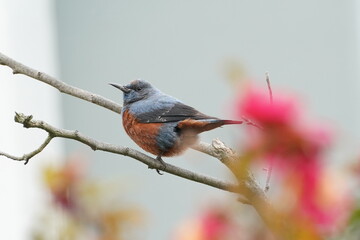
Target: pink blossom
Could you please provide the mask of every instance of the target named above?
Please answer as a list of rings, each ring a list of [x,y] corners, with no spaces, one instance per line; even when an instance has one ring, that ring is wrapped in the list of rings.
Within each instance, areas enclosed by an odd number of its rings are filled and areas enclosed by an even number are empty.
[[[236,101],[236,110],[238,117],[244,116],[252,121],[254,121],[262,127],[262,130],[256,131],[252,131],[248,137],[247,148],[251,149],[266,157],[273,157],[281,159],[290,163],[306,159],[308,160],[319,160],[314,156],[322,153],[331,140],[331,135],[329,129],[319,125],[314,125],[306,124],[305,119],[301,119],[301,112],[300,105],[294,97],[280,93],[276,93],[271,103],[269,95],[266,91],[258,89],[254,87],[249,87],[243,96]]]
[[[254,87],[249,87],[245,93],[244,96],[237,100],[236,106],[237,108],[237,113],[240,117],[245,116],[250,119],[257,122],[262,126],[273,125],[281,125],[285,124],[288,125],[295,121],[299,115],[298,108],[298,104],[296,100],[292,97],[284,95],[276,95],[271,103],[268,92]]]
[[[294,222],[300,222],[316,232],[328,232],[342,224],[349,207],[349,198],[345,191],[338,191],[338,194],[331,194],[323,190],[328,186],[324,183],[331,179],[324,176],[325,168],[323,161],[324,154],[331,142],[332,136],[330,128],[323,124],[319,124],[309,123],[305,117],[298,101],[294,97],[276,92],[271,103],[268,92],[251,86],[236,103],[236,112],[239,117],[245,117],[258,124],[263,128],[259,129],[250,129],[245,146],[245,153],[250,152],[249,156],[254,156],[254,159],[267,159],[274,163],[283,180],[284,192],[284,196],[288,196],[291,208],[284,210],[294,217]],[[283,197],[282,201],[286,201],[287,199]],[[280,204],[280,208],[286,204]]]
[[[209,211],[204,215],[202,219],[202,223],[203,233],[204,239],[213,240],[218,240],[223,239],[233,231],[235,226],[231,223],[231,219],[227,216],[225,212],[221,211],[218,209],[214,209]]]
[[[340,230],[345,224],[352,206],[349,189],[343,180],[337,175],[328,173],[330,171],[325,171],[322,166],[317,166],[317,170],[314,170],[314,163],[308,166],[304,166],[304,168],[310,167],[310,170],[304,169],[292,174],[298,174],[299,187],[297,190],[297,202],[294,207],[293,212],[298,219],[303,219],[317,229],[318,232],[324,234],[331,234]]]
[[[205,210],[201,215],[196,218],[186,222],[176,231],[174,239],[179,240],[238,240],[245,239],[241,233],[241,228],[237,222],[236,223],[229,209],[223,208],[225,207],[216,206],[212,208]]]

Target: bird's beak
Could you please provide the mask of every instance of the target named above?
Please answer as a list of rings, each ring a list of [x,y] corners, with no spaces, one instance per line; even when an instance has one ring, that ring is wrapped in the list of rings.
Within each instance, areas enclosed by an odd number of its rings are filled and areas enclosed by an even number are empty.
[[[122,92],[127,93],[131,91],[131,90],[123,86],[117,84],[111,83],[108,84],[111,85],[116,88],[120,89]]]

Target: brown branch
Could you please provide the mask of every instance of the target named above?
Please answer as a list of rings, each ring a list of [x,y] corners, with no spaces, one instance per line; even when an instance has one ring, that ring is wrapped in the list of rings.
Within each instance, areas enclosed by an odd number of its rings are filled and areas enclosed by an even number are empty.
[[[284,234],[281,230],[285,225],[281,217],[279,217],[275,210],[272,206],[264,191],[259,185],[256,180],[253,174],[249,171],[247,167],[243,171],[239,171],[239,161],[243,160],[243,157],[227,146],[222,142],[218,139],[214,139],[211,144],[201,142],[192,148],[214,157],[220,160],[223,164],[227,166],[239,183],[242,183],[238,187],[237,191],[243,195],[237,199],[242,203],[251,205],[253,206],[269,228],[273,230],[276,235],[285,239]]]
[[[11,159],[18,161],[25,161],[24,164],[26,165],[30,159],[39,153],[44,150],[45,147],[49,144],[53,137],[51,134],[49,134],[42,144],[36,149],[29,153],[25,154],[22,156],[21,157],[17,156],[11,155],[7,153],[0,151],[0,156],[4,156]]]
[[[214,139],[211,144],[203,142],[200,142],[191,148],[204,153],[218,159],[225,165],[230,168],[231,161],[235,161],[239,157],[238,156],[233,150],[229,148],[222,142],[218,139]]]
[[[196,182],[202,183],[222,190],[234,192],[240,187],[235,184],[226,182],[207,176],[198,174],[185,169],[183,169],[167,163],[163,165],[157,160],[140,152],[127,147],[119,146],[103,142],[101,142],[86,136],[77,131],[78,130],[73,131],[57,128],[43,121],[33,119],[31,115],[28,116],[21,113],[15,113],[15,121],[21,124],[26,128],[38,128],[48,132],[48,136],[40,147],[31,152],[20,157],[15,156],[2,152],[0,154],[1,155],[14,160],[28,162],[30,158],[41,152],[50,142],[55,137],[71,139],[82,143],[88,146],[94,151],[98,150],[108,152],[119,154],[133,158],[145,164],[150,168],[158,169],[165,172]]]
[[[47,84],[57,89],[61,92],[84,100],[90,102],[108,109],[114,112],[119,113],[121,112],[121,106],[114,102],[99,95],[90,92],[67,84],[45,73],[36,70],[22,64],[12,59],[1,53],[0,54],[0,64],[5,65],[9,67],[13,70],[13,74],[22,74],[38,80]]]

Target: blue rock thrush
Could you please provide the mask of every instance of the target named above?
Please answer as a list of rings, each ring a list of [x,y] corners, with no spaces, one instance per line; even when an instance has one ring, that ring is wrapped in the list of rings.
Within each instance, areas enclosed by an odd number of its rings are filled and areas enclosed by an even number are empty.
[[[164,161],[162,160],[162,156],[168,157],[178,155],[197,142],[199,133],[211,130],[218,127],[229,124],[242,124],[244,121],[229,120],[225,120],[206,115],[187,105],[172,96],[166,95],[146,81],[142,80],[133,80],[130,84],[123,86],[111,83],[111,85],[119,89],[123,92],[123,99],[122,118],[123,126],[126,132],[136,144],[146,151],[157,156],[156,159],[164,165]]]

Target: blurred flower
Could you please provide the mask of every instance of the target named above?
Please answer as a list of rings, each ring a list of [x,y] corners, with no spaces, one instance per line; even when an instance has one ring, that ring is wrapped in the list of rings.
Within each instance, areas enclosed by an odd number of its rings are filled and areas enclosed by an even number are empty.
[[[132,228],[141,224],[142,212],[137,207],[126,204],[124,200],[117,197],[119,193],[113,190],[109,191],[108,186],[90,181],[86,175],[86,168],[83,159],[78,156],[69,158],[62,166],[56,166],[46,167],[43,173],[45,185],[50,194],[52,200],[44,213],[38,227],[34,230],[33,239],[39,239],[96,240],[113,240],[134,239],[132,235],[134,235]],[[51,230],[56,229],[55,233]]]
[[[320,166],[316,171],[308,171],[301,169],[289,172],[283,179],[281,194],[275,202],[278,210],[291,218],[293,223],[308,228],[301,231],[312,231],[314,235],[332,235],[337,233],[344,229],[348,217],[353,206],[353,203],[349,188],[344,180],[344,178]]]
[[[280,127],[284,124],[292,124],[296,120],[299,115],[299,109],[297,101],[293,97],[284,95],[278,96],[277,94],[271,103],[269,96],[269,94],[267,91],[252,86],[248,86],[244,95],[237,100],[236,105],[236,112],[240,117],[244,115],[252,120],[256,121],[265,127],[270,126],[275,126]]]
[[[187,221],[176,230],[174,240],[236,240],[246,239],[241,236],[241,227],[234,219],[230,212],[224,207],[217,206],[208,209],[195,219],[191,219]]]
[[[284,158],[283,164],[295,164],[298,162],[318,160],[318,155],[331,143],[331,132],[329,128],[325,128],[324,125],[305,125],[305,119],[301,119],[301,112],[300,105],[295,98],[284,94],[277,94],[271,103],[267,92],[253,87],[249,87],[243,97],[239,98],[236,103],[236,109],[238,117],[245,117],[254,121],[262,127],[262,130],[253,129],[246,146],[247,150],[251,150],[258,155],[277,159]]]
[[[299,232],[300,239],[321,239],[322,234],[328,234],[343,225],[350,208],[349,194],[345,183],[336,188],[332,188],[336,182],[331,182],[336,179],[328,177],[323,160],[326,151],[330,145],[332,138],[331,129],[323,124],[316,124],[307,122],[298,100],[292,96],[279,93],[274,94],[272,103],[269,97],[269,93],[252,86],[236,101],[236,112],[239,117],[246,117],[260,125],[261,129],[250,128],[244,148],[244,155],[248,162],[259,159],[265,159],[273,163],[282,180],[282,189],[277,207],[279,211],[289,217]],[[236,170],[241,174],[244,170]]]
[[[77,158],[73,158],[75,159],[70,159],[65,163],[63,167],[59,168],[60,167],[49,166],[45,168],[43,174],[45,183],[52,195],[54,202],[65,209],[70,211],[75,209],[75,199],[73,198],[73,194],[80,181],[83,176],[84,167],[83,161]]]
[[[348,168],[349,168],[349,173],[354,176],[358,184],[360,183],[360,154],[354,158],[351,164],[350,164]]]
[[[101,233],[98,240],[119,240],[124,238],[120,237],[122,233],[127,232],[131,226],[137,224],[141,222],[140,216],[140,212],[133,208],[128,209],[122,209],[110,211],[105,212],[100,215],[99,220],[100,229],[102,229]]]

